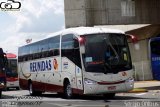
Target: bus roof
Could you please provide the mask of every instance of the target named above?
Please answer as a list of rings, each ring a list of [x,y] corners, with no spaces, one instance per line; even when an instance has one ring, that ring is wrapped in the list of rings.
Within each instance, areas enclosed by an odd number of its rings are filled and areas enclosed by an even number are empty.
[[[52,37],[57,35],[57,34],[61,35],[62,34],[66,34],[71,33],[79,35],[77,36],[90,34],[101,33],[119,33],[124,34],[124,32],[120,30],[115,29],[111,29],[99,27],[77,27],[75,28],[70,28],[63,30],[59,32],[54,33],[48,36],[48,37]]]
[[[49,34],[48,36],[44,38],[30,43],[25,45],[22,46],[24,46],[34,43],[38,42],[39,41],[53,37],[58,35],[62,35],[72,33],[77,35],[77,36],[90,34],[105,33],[117,33],[124,34],[124,32],[120,30],[114,29],[105,28],[101,27],[76,27],[74,28],[69,28],[62,30],[61,31]],[[22,47],[21,45],[20,47]]]

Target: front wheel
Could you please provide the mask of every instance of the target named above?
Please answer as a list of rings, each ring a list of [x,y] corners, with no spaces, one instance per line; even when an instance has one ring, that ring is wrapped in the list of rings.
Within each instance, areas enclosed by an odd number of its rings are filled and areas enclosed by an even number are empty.
[[[71,85],[69,81],[66,81],[64,85],[64,96],[67,100],[68,99],[72,98],[73,95]]]
[[[113,99],[115,97],[115,93],[106,93],[108,94],[104,94],[102,95],[106,98],[104,99]]]

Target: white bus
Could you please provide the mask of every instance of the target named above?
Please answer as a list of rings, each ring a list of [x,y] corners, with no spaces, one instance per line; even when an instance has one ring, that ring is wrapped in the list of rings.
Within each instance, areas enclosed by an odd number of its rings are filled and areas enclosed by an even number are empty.
[[[116,93],[122,92],[126,92],[133,89],[133,85],[134,81],[133,77],[131,57],[127,41],[127,36],[122,31],[110,29],[103,28],[85,27],[78,27],[76,28],[70,28],[51,35],[49,37],[27,45],[20,47],[18,53],[18,67],[20,86],[23,89],[28,89],[31,96],[32,95],[37,95],[43,92],[52,92],[63,93],[66,98],[71,98],[73,94],[102,94],[107,97],[114,97]]]

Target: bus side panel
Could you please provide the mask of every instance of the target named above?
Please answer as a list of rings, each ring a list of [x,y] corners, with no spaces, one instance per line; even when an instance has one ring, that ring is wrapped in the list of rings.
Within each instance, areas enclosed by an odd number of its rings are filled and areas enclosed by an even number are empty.
[[[59,57],[50,57],[52,58],[41,59],[20,63],[19,64],[19,73],[20,83],[20,87],[24,89],[28,89],[28,80],[31,80],[32,82],[33,87],[35,91],[58,92],[63,92],[63,81],[61,81],[61,58]],[[41,65],[40,68],[37,68],[38,64],[36,63],[42,63],[42,65],[40,64],[38,65]]]
[[[52,70],[48,72],[45,73],[45,76],[46,80],[45,78],[46,84],[45,83],[46,87],[45,90],[51,92],[63,92],[63,81],[61,81],[61,57],[51,57],[53,58],[49,59],[53,61],[51,62],[53,66],[52,65]]]
[[[45,87],[46,86],[42,83],[41,83],[40,79],[41,80],[43,81],[42,74],[39,73],[39,75],[37,72],[33,72],[29,71],[31,70],[31,63],[35,62],[33,61],[26,61],[28,62],[23,62],[19,63],[18,67],[19,79],[20,88],[27,90],[28,90],[30,80],[32,84],[34,89],[38,91],[44,91]]]
[[[25,90],[29,89],[28,88],[28,80],[31,79],[31,74],[29,69],[27,69],[27,66],[30,66],[26,64],[29,64],[25,62],[21,62],[23,63],[18,63],[18,68],[19,82],[20,88],[24,89]]]
[[[82,75],[82,70],[78,67],[71,61],[67,58],[66,57],[62,57],[62,80],[63,82],[65,78],[68,78],[72,87],[73,93],[82,94],[83,94],[83,90]]]
[[[28,88],[28,80],[19,78],[19,84],[21,89],[27,90]]]

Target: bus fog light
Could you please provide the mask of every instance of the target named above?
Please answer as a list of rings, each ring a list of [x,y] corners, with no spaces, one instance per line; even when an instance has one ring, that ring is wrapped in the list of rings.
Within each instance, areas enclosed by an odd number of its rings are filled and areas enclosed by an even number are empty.
[[[86,78],[84,80],[85,84],[91,85],[96,84],[97,84],[97,82]]]
[[[131,87],[133,87],[134,83],[134,78],[130,78],[125,81],[130,84]]]
[[[4,85],[3,81],[2,83],[0,83],[2,85]]]

